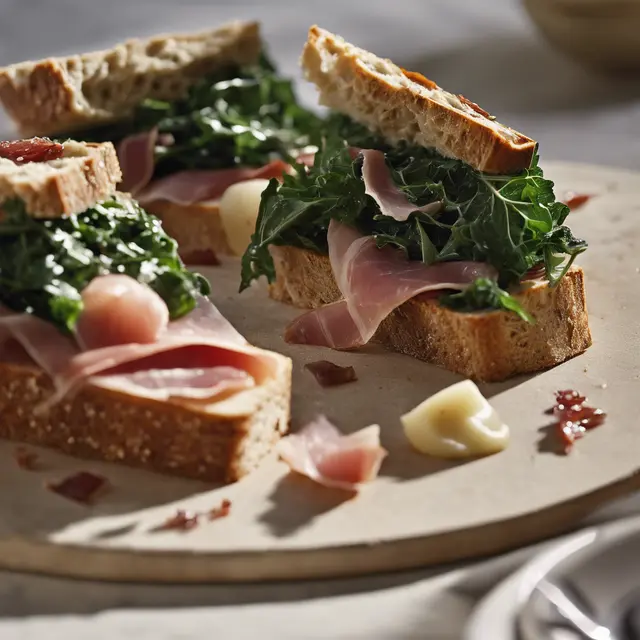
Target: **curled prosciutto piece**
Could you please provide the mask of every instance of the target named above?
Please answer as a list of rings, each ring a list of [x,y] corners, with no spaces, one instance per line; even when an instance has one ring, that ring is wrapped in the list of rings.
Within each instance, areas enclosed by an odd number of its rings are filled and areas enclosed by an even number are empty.
[[[123,176],[119,189],[125,192],[129,192],[135,195],[151,181],[154,170],[154,160],[155,148],[158,137],[157,128],[150,131],[141,133],[124,138],[118,146],[118,156]]]
[[[76,327],[78,342],[86,349],[96,349],[110,346],[135,343],[140,344],[154,343],[169,323],[169,312],[165,303],[159,295],[149,287],[126,275],[111,274],[96,278],[85,288],[82,294],[84,309],[79,318]]]
[[[362,170],[362,177],[365,184],[365,193],[374,199],[383,215],[388,216],[398,221],[407,221],[410,215],[415,212],[422,212],[432,215],[437,213],[443,208],[443,203],[439,201],[430,203],[420,207],[410,201],[405,193],[394,182],[385,161],[385,155],[381,150],[365,149],[359,152],[363,159]]]
[[[324,416],[320,416],[304,426],[301,430],[282,439],[277,447],[280,456],[292,470],[304,475],[324,486],[357,492],[361,484],[374,480],[377,476],[382,462],[388,453],[380,444],[380,429],[378,425],[372,425],[349,435],[344,435]]]
[[[286,329],[285,340],[290,343],[326,346],[335,349],[353,349],[369,342],[384,319],[400,305],[420,294],[434,297],[448,290],[463,290],[479,277],[494,278],[498,275],[490,264],[467,261],[443,262],[429,265],[417,260],[408,260],[402,251],[388,246],[378,249],[374,236],[360,236],[359,231],[331,219],[328,230],[329,257],[336,282],[344,299],[310,311],[295,319]]]

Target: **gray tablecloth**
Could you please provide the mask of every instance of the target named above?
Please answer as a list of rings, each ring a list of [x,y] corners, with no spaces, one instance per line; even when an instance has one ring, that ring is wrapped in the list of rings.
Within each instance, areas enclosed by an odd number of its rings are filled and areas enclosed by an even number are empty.
[[[106,47],[128,36],[204,28],[232,18],[261,19],[272,54],[285,73],[298,76],[297,61],[308,25],[318,23],[409,68],[419,70],[451,90],[465,94],[514,127],[539,140],[544,159],[579,161],[640,169],[640,136],[635,135],[640,114],[640,84],[635,79],[617,80],[593,76],[551,51],[534,31],[516,0],[467,1],[437,0],[325,0],[321,1],[289,0],[217,0],[0,0],[0,65],[52,55]],[[0,573],[0,638],[177,640],[190,638],[365,639],[416,638],[459,639],[464,621],[475,602],[496,580],[533,553],[530,549],[479,564],[352,580],[270,586],[150,587],[82,583]],[[602,520],[639,509],[640,502],[635,497],[597,516]],[[315,90],[302,85],[300,94],[312,105]],[[0,119],[0,131],[10,131],[8,121]]]

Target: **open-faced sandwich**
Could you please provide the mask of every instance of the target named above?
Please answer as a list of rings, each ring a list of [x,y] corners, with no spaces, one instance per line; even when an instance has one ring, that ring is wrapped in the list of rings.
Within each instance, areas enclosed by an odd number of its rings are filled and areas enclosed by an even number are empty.
[[[217,254],[243,253],[251,228],[236,241],[237,218],[220,210],[220,199],[228,187],[241,181],[262,180],[255,188],[264,188],[267,178],[278,178],[288,169],[291,158],[305,159],[319,120],[298,105],[290,81],[281,77],[265,56],[257,23],[235,22],[204,33],[158,36],[145,40],[131,40],[110,50],[17,64],[0,70],[0,100],[23,136],[47,136],[62,140],[67,136],[91,142],[112,141],[116,146],[124,176],[120,191],[131,192],[149,212],[161,218],[165,231],[178,241],[181,256],[189,263],[209,263]]]
[[[286,357],[250,346],[207,298],[210,286],[204,278],[185,269],[177,254],[176,243],[165,234],[159,222],[127,195],[115,192],[121,173],[112,143],[57,143],[38,138],[0,144],[0,437],[52,447],[74,455],[107,460],[207,480],[234,480],[251,471],[288,428],[292,363]]]
[[[318,86],[320,102],[333,110],[325,126],[326,135],[312,167],[298,165],[296,175],[285,176],[283,184],[273,180],[263,194],[256,229],[243,261],[242,288],[263,275],[269,279],[272,298],[314,310],[298,318],[286,331],[287,341],[349,350],[372,341],[481,381],[493,381],[555,365],[586,350],[591,344],[582,270],[572,262],[587,246],[563,225],[570,208],[556,201],[552,186],[539,168],[535,141],[505,126],[467,98],[447,92],[428,79],[356,47],[328,32],[313,26],[301,58],[306,77]]]

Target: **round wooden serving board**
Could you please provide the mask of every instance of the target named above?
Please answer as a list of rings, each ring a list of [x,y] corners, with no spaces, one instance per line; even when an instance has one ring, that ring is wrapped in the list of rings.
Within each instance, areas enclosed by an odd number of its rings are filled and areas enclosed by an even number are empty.
[[[588,300],[594,346],[585,354],[545,373],[481,387],[512,430],[512,441],[505,453],[457,464],[426,458],[411,450],[402,432],[399,416],[436,391],[457,381],[460,377],[410,358],[374,349],[352,354],[286,345],[281,338],[283,327],[298,311],[268,300],[263,285],[237,296],[238,262],[207,270],[221,311],[255,344],[288,354],[294,361],[293,428],[321,411],[331,417],[346,433],[379,422],[388,456],[379,479],[356,496],[320,487],[302,477],[288,473],[285,465],[271,456],[254,474],[231,486],[215,487],[111,465],[82,461],[42,450],[42,470],[30,472],[16,468],[13,443],[0,446],[0,567],[104,580],[185,582],[290,579],[351,575],[428,565],[504,551],[567,530],[601,503],[640,487],[640,175],[593,167],[550,164],[546,168],[560,198],[568,190],[597,196],[569,216],[575,234],[588,240],[591,248],[578,260],[587,273]],[[581,440],[569,457],[547,452],[550,437],[546,410],[552,403],[554,390],[569,387],[587,393],[591,403],[608,411],[608,421]],[[83,507],[47,491],[42,485],[81,469],[106,475],[114,487],[91,507]],[[232,500],[231,515],[185,532],[152,532],[178,508],[209,510],[225,498]],[[303,367],[306,362],[327,358],[339,364],[353,364],[360,381],[334,389],[322,389]]]

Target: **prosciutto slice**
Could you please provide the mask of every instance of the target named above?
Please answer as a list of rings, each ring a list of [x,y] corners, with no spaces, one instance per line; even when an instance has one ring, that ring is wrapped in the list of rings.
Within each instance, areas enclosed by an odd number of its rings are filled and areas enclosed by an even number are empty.
[[[276,356],[251,346],[220,313],[208,298],[200,295],[196,308],[187,316],[163,326],[153,343],[127,342],[127,336],[120,332],[121,343],[113,344],[113,333],[105,333],[105,342],[101,345],[95,341],[96,332],[89,332],[95,337],[92,347],[85,350],[80,346],[82,342],[63,335],[51,324],[28,314],[6,314],[0,317],[0,328],[5,342],[10,338],[18,342],[32,359],[50,375],[56,390],[38,409],[43,412],[90,380],[93,384],[137,395],[179,402],[212,400],[222,394],[249,388],[272,376],[277,365]],[[132,287],[126,296],[137,310],[139,322],[154,321],[141,307],[145,302],[155,309],[157,301]],[[101,306],[101,323],[109,324],[108,313],[122,314],[122,305]],[[122,286],[122,276],[105,276],[100,286],[101,291],[111,283],[117,288]],[[11,349],[4,349],[2,355],[11,354]],[[132,335],[137,336],[140,328],[135,328]],[[144,285],[136,283],[137,288],[144,289]]]
[[[253,179],[261,179],[279,178],[289,169],[289,165],[281,160],[275,160],[264,166],[257,168],[234,168],[218,170],[194,170],[178,172],[155,181],[136,196],[143,206],[151,202],[162,200],[185,206],[204,201],[213,201],[219,199],[228,187],[236,183]]]
[[[125,137],[118,146],[117,153],[121,168],[123,177],[119,186],[120,190],[135,195],[151,181],[154,172],[155,160],[154,152],[158,136],[157,128],[150,131]]]
[[[247,168],[239,167],[217,170],[190,170],[178,172],[152,182],[155,165],[155,146],[162,138],[155,129],[149,131],[125,137],[118,146],[117,152],[123,175],[120,190],[132,193],[143,206],[156,201],[166,201],[185,206],[207,201],[214,201],[220,198],[228,187],[238,182],[261,178],[266,179],[279,178],[291,169],[289,164],[277,159],[259,168]],[[312,166],[315,152],[306,150],[298,155],[298,162]]]
[[[335,279],[344,300],[307,312],[292,322],[286,330],[285,337],[287,342],[330,347],[336,349],[351,349],[365,344],[372,338],[382,321],[394,310],[405,302],[420,294],[436,295],[444,290],[462,290],[480,277],[493,278],[497,276],[494,268],[484,263],[460,261],[427,265],[419,261],[409,261],[401,250],[390,247],[377,248],[374,237],[361,235],[352,228],[332,220],[329,226],[328,237],[329,255]]]
[[[216,366],[207,368],[189,369],[158,369],[146,371],[138,371],[128,374],[102,376],[98,381],[100,386],[115,389],[131,389],[137,395],[167,401],[173,398],[184,398],[196,401],[208,401],[227,393],[250,388],[254,386],[254,380],[248,373],[237,368],[226,366]]]
[[[363,483],[370,482],[376,478],[382,463],[388,453],[380,444],[380,429],[378,425],[372,425],[349,435],[343,435],[325,416],[320,416],[302,428],[299,432],[285,437],[276,446],[281,458],[288,464],[291,469],[325,486],[351,491],[357,491]]]
[[[406,195],[394,182],[385,161],[384,153],[378,150],[364,149],[358,152],[363,157],[362,172],[362,177],[365,184],[365,192],[375,200],[382,214],[401,222],[406,221],[412,213],[418,211],[430,214],[434,214],[441,210],[442,202],[434,202],[418,207],[408,199]]]

